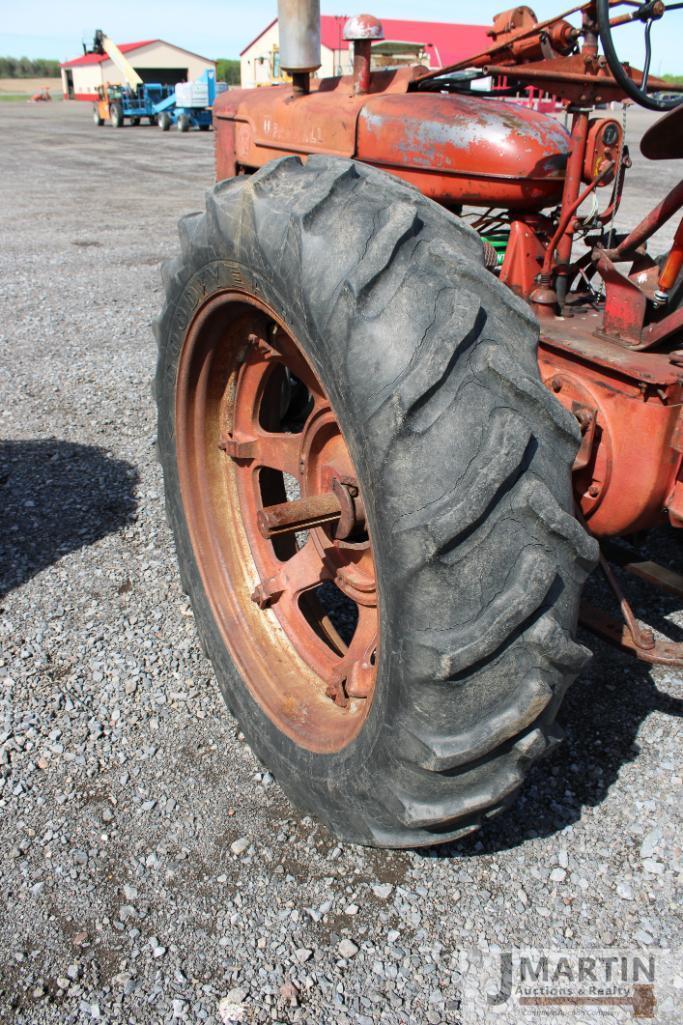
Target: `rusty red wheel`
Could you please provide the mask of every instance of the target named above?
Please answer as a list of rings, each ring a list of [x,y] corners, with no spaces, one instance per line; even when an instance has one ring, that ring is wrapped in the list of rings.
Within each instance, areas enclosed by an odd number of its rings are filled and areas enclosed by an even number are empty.
[[[378,615],[374,561],[365,519],[361,490],[351,457],[328,396],[293,334],[264,302],[237,292],[222,292],[205,305],[191,324],[180,356],[176,393],[176,450],[181,490],[190,536],[206,593],[233,658],[256,699],[272,721],[299,744],[319,753],[338,750],[358,732],[371,702],[377,663]]]

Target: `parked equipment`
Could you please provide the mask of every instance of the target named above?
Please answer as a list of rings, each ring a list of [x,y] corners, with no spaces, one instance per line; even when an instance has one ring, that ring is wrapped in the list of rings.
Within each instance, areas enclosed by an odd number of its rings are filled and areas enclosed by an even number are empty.
[[[228,88],[224,83],[216,83],[214,70],[207,69],[200,78],[192,82],[181,83],[176,86],[173,96],[158,106],[158,125],[165,132],[174,124],[180,131],[185,132],[192,128],[208,131],[212,124],[212,108],[217,94]]]
[[[683,667],[683,645],[664,641],[638,622],[616,578],[612,542],[664,523],[683,528],[683,224],[663,261],[647,256],[645,241],[683,206],[682,181],[629,233],[612,230],[630,162],[621,118],[591,116],[594,106],[625,98],[664,111],[666,84],[650,75],[652,22],[673,19],[665,4],[599,0],[582,4],[578,26],[558,17],[539,22],[527,6],[496,16],[487,50],[440,72],[417,66],[371,72],[371,41],[383,38],[381,23],[366,15],[349,19],[344,31],[354,50],[353,76],[320,80],[309,77],[319,64],[318,0],[280,0],[281,63],[293,82],[269,89],[231,90],[215,104],[217,178],[205,211],[180,222],[181,255],[165,267],[166,305],[158,321],[158,442],[183,585],[191,598],[199,632],[226,698],[250,744],[294,801],[347,840],[393,848],[441,843],[474,831],[510,804],[531,765],[560,740],[555,718],[565,691],[590,654],[575,638],[577,619],[645,661]],[[678,106],[646,133],[641,149],[651,160],[682,156],[683,106]],[[621,545],[615,550],[624,571],[683,597],[683,578]],[[583,581],[599,561],[622,609],[623,622],[580,603]],[[530,84],[565,100],[572,126],[507,101],[512,90]],[[642,72],[620,62],[615,47],[618,25],[641,22],[646,32]],[[470,93],[464,68],[495,83],[486,95]]]
[[[156,124],[156,107],[173,94],[175,87],[156,83],[145,83],[115,43],[100,30],[96,30],[92,52],[108,55],[125,79],[125,85],[113,84],[97,87],[98,99],[93,106],[93,119],[95,124],[101,127],[107,120],[115,127],[123,127],[127,120],[136,126],[145,117],[150,124]]]

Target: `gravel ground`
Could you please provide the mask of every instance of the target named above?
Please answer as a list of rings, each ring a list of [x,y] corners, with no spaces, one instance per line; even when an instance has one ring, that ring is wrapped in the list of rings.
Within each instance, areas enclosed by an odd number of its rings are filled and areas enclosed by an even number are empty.
[[[161,304],[158,263],[176,248],[175,222],[182,213],[199,208],[212,176],[212,136],[160,132],[151,128],[95,129],[84,106],[59,104],[43,108],[2,109],[0,297],[0,694],[0,875],[5,902],[0,912],[0,1021],[22,1023],[280,1021],[310,1023],[456,1023],[466,1019],[459,951],[519,947],[680,947],[680,672],[647,668],[593,641],[595,660],[571,691],[560,717],[568,742],[533,772],[515,808],[468,842],[427,852],[382,852],[341,846],[319,825],[298,815],[251,753],[219,697],[181,590],[162,506],[162,484],[154,456],[155,422],[148,388],[155,355],[149,323]],[[643,617],[683,640],[680,602],[637,591]],[[680,540],[665,529],[650,541],[650,552],[672,566],[680,563]],[[651,197],[639,165],[635,167],[635,216]],[[681,1020],[671,997],[658,1004],[658,1022]],[[658,169],[657,195],[675,172],[666,165]]]

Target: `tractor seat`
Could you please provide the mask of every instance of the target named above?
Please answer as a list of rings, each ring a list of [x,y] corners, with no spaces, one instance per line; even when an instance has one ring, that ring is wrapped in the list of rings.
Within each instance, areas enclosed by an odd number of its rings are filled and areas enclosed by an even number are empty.
[[[642,137],[640,147],[642,153],[647,159],[655,160],[683,158],[683,102],[676,107],[669,111],[649,128]]]

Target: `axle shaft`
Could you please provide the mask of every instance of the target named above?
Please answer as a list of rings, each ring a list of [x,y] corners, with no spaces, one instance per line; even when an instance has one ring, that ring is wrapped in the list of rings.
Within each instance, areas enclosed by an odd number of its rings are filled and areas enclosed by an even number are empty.
[[[270,506],[257,512],[257,525],[264,538],[268,539],[288,533],[313,529],[338,521],[342,513],[342,508],[338,498],[332,491],[323,494],[315,495]]]

